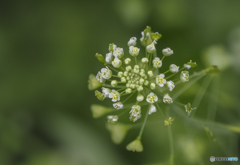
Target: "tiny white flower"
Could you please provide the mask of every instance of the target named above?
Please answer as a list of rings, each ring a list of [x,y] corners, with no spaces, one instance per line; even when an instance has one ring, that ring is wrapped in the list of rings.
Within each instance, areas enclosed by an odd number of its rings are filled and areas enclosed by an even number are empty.
[[[158,101],[158,96],[152,92],[147,96],[146,102],[147,101],[149,103],[154,103]]]
[[[123,72],[121,71],[118,72],[118,77],[123,77]]]
[[[169,67],[170,72],[175,73],[177,73],[179,70],[179,66],[175,65],[176,64],[171,64]]]
[[[143,90],[143,88],[144,87],[140,86],[137,88],[137,92],[138,90],[139,92]]]
[[[127,65],[131,63],[131,59],[130,58],[126,58],[124,61],[125,64]]]
[[[112,90],[110,94],[109,92],[109,98],[112,98],[112,101],[115,102],[119,101],[120,99],[120,93],[114,90]]]
[[[156,41],[153,41],[151,44],[146,47],[146,49],[148,53],[152,53],[156,52],[156,50],[155,45]]]
[[[135,46],[130,46],[129,49],[129,54],[134,57],[138,56],[139,52],[140,52],[140,48],[134,47]]]
[[[163,102],[166,103],[170,103],[168,104],[173,103],[173,101],[171,97],[170,98],[169,94],[165,94],[163,98]]]
[[[140,68],[139,65],[135,65],[134,68],[134,73],[139,73]]]
[[[166,48],[162,50],[163,55],[165,56],[169,56],[173,54],[173,50],[170,49],[170,48]]]
[[[156,105],[155,107],[152,103],[149,109],[148,114],[150,115],[155,112],[156,112],[157,108],[156,110]]]
[[[130,120],[134,122],[138,120],[141,116],[141,107],[138,105],[134,105],[131,107],[131,111],[129,112],[130,114]]]
[[[156,76],[156,84],[160,86],[161,87],[165,86],[163,85],[166,84],[166,79],[164,79],[165,75],[163,74],[159,74],[161,75]]]
[[[180,79],[182,82],[186,82],[189,81],[189,72],[187,71],[182,71],[180,75]]]
[[[144,96],[140,94],[139,94],[136,99],[139,103],[140,102],[144,100]]]
[[[191,65],[185,64],[184,65],[185,70],[186,69],[190,69],[191,67]]]
[[[116,123],[118,120],[118,116],[116,115],[109,115],[108,117],[107,115],[108,123],[115,124],[116,124]]]
[[[142,85],[143,84],[145,80],[142,78],[140,78],[139,83]]]
[[[112,86],[115,87],[119,84],[118,83],[116,80],[112,80],[111,83]]]
[[[104,82],[104,78],[102,76],[101,72],[98,72],[96,76],[96,80],[97,78],[98,82],[103,83]]]
[[[147,80],[145,80],[144,84],[146,87],[149,83],[149,81]]]
[[[123,57],[124,53],[123,48],[121,48],[118,47],[113,51],[113,55],[116,56],[114,57],[119,59]]]
[[[106,63],[111,63],[113,59],[113,55],[111,51],[110,53],[107,53],[105,59]]]
[[[102,93],[104,96],[104,98],[109,97],[109,95],[111,91],[109,88],[102,87]]]
[[[149,70],[147,73],[149,77],[153,77],[153,71]]]
[[[107,66],[106,68],[102,68],[101,71],[101,76],[105,79],[110,79],[112,76],[112,72]]]
[[[112,62],[113,67],[118,68],[120,68],[122,64],[122,61],[117,58],[114,58],[114,60]]]
[[[113,107],[118,110],[123,109],[123,104],[120,102],[116,102],[118,103],[113,103]]]
[[[141,62],[144,63],[148,63],[149,59],[148,61],[148,58],[145,57],[141,59]]]
[[[122,83],[126,83],[126,81],[127,81],[125,77],[121,77],[121,81]]]
[[[155,57],[153,60],[153,67],[156,68],[160,68],[162,66],[162,62],[159,57]]]
[[[128,88],[124,91],[128,94],[132,93],[132,89],[130,88]]]
[[[175,87],[174,82],[173,81],[169,81],[168,80],[167,85],[169,89],[169,91],[172,91]]]
[[[131,46],[135,46],[136,44],[137,38],[135,37],[131,37],[129,41],[128,42],[128,46],[130,47]]]
[[[124,69],[127,71],[131,71],[132,69],[132,67],[130,66],[128,66]]]
[[[156,85],[155,83],[151,83],[150,86],[150,87],[152,90],[155,89]]]

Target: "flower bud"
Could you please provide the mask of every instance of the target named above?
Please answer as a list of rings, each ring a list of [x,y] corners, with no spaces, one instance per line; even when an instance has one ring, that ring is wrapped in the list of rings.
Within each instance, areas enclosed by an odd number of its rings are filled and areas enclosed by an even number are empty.
[[[98,100],[103,101],[104,99],[104,95],[100,92],[97,90],[95,90],[95,96],[96,96]]]
[[[165,56],[169,56],[173,54],[173,50],[170,49],[170,48],[166,48],[162,50],[163,55]]]
[[[105,61],[104,57],[100,54],[96,53],[95,56],[100,62],[105,63]]]

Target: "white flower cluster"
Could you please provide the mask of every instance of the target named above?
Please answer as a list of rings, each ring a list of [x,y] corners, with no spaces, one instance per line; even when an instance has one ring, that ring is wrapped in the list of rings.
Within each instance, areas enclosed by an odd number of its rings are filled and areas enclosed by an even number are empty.
[[[170,65],[167,71],[159,73],[159,68],[161,68],[163,64],[163,60],[165,57],[173,55],[173,50],[169,48],[164,48],[162,51],[162,57],[156,55],[156,46],[157,42],[162,36],[158,33],[153,33],[149,27],[148,27],[142,32],[141,43],[145,48],[146,52],[142,53],[137,45],[137,37],[131,37],[127,44],[129,49],[128,50],[129,56],[124,59],[124,49],[114,44],[109,44],[109,51],[104,58],[101,54],[97,54],[97,58],[106,65],[97,73],[96,78],[102,86],[102,91],[94,92],[99,100],[103,100],[107,98],[111,99],[113,103],[113,107],[117,110],[124,109],[124,104],[129,98],[135,97],[136,103],[129,108],[130,120],[134,122],[141,118],[141,113],[144,109],[141,106],[143,102],[150,104],[147,110],[149,115],[157,111],[156,105],[162,102],[169,104],[173,103],[173,100],[169,93],[173,91],[175,87],[174,81],[169,79],[180,71],[180,81],[185,82],[189,81],[189,72],[185,70],[195,66],[196,64],[191,61],[183,66],[182,68],[174,64]],[[119,116],[116,115],[112,116],[108,116],[108,120],[111,124],[117,122]],[[136,57],[142,56],[139,61]],[[158,99],[162,97],[162,100]]]

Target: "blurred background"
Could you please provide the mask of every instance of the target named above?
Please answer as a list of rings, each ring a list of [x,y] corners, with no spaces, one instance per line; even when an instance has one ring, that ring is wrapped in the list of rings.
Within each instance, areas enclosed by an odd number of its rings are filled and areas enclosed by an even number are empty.
[[[228,0],[204,0],[200,1],[180,0],[117,0],[111,1],[104,0],[100,1],[1,1],[0,10],[0,114],[0,165],[113,165],[152,164],[168,164],[169,154],[168,139],[165,128],[160,123],[147,126],[143,136],[144,153],[133,153],[126,150],[125,146],[136,137],[137,133],[133,131],[129,132],[123,143],[119,145],[112,143],[110,134],[105,126],[106,118],[93,119],[90,109],[91,104],[101,104],[95,97],[93,92],[88,90],[87,83],[89,74],[95,74],[102,67],[94,56],[96,52],[105,55],[108,51],[108,43],[114,43],[123,48],[127,49],[127,42],[131,36],[140,37],[140,33],[147,25],[152,27],[152,30],[160,33],[164,36],[159,40],[157,49],[161,50],[168,46],[174,50],[175,56],[169,60],[168,64],[173,63],[180,65],[191,59],[199,64],[196,70],[200,70],[210,65],[218,65],[221,70],[218,81],[219,86],[218,100],[212,101],[218,96],[204,97],[201,103],[203,109],[213,102],[217,110],[215,122],[240,127],[240,116],[239,99],[240,89],[239,85],[240,75],[240,1]],[[214,126],[209,138],[203,130],[192,127],[186,128],[179,120],[179,124],[173,125],[173,130],[176,161],[186,164],[208,164],[210,156],[240,156],[240,135]],[[195,85],[189,93],[193,93],[201,85],[199,81],[199,86]],[[204,114],[199,113],[199,118],[204,120]]]

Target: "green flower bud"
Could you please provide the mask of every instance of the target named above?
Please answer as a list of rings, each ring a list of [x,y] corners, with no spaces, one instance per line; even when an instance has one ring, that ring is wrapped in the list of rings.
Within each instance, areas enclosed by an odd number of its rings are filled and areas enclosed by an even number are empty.
[[[191,60],[186,64],[188,65],[192,66],[190,67],[193,68],[197,66],[197,63],[196,62],[192,62],[192,60]]]
[[[104,57],[100,54],[96,53],[95,57],[101,62],[105,64],[106,62]]]
[[[156,40],[156,41],[160,39],[162,36],[162,35],[157,32],[155,33],[151,33],[151,38],[152,40]]]
[[[104,95],[100,92],[97,90],[95,90],[95,96],[101,101],[105,100],[104,99]]]
[[[92,106],[91,104],[91,109],[93,117],[94,118],[98,118],[112,111],[112,108],[108,108],[100,105],[94,104]]]
[[[110,44],[109,45],[109,51],[112,52],[116,49],[117,46],[113,43],[112,43]]]

